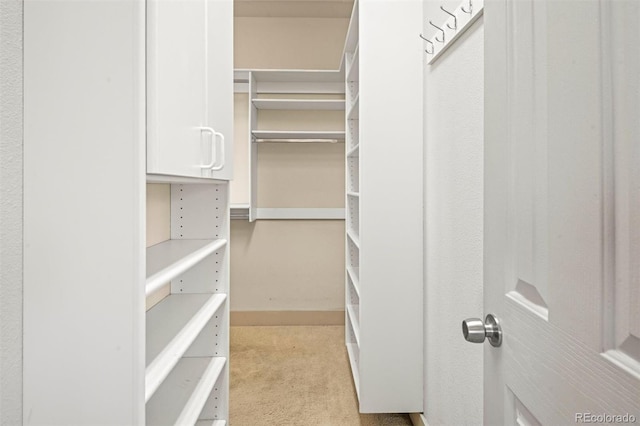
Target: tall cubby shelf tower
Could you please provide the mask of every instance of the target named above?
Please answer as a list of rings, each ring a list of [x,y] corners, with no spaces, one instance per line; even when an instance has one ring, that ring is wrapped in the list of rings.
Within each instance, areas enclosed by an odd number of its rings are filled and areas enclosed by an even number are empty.
[[[343,65],[346,81],[346,343],[361,412],[422,412],[423,406],[423,245],[422,51],[417,33],[421,27],[422,7],[420,1],[392,1],[356,0],[346,41]]]
[[[130,425],[225,425],[228,419],[229,355],[229,186],[233,121],[233,0],[195,0],[187,2],[166,2],[159,0],[88,1],[53,1],[25,0],[24,13],[24,340],[23,408],[25,424]],[[145,242],[146,183],[170,184],[170,239],[148,248]]]

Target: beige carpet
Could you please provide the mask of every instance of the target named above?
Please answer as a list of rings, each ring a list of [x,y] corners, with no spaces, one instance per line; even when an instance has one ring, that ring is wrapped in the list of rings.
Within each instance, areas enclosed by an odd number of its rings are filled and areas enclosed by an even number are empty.
[[[283,425],[310,426],[314,425],[331,426],[381,426],[412,425],[408,415],[392,414],[362,415],[358,413],[357,400],[351,376],[347,352],[344,343],[344,326],[272,326],[268,327],[249,326],[245,327],[231,327],[230,382],[230,426],[279,426]]]

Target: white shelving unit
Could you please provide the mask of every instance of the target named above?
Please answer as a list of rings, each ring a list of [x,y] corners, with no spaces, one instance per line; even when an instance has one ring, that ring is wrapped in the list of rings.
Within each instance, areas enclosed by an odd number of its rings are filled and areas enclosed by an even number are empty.
[[[421,27],[421,6],[419,1],[397,2],[381,2],[373,0],[356,0],[346,41],[344,58],[341,68],[345,70],[346,104],[346,201],[346,344],[361,412],[423,412],[423,348],[422,153],[422,59],[414,29]]]
[[[150,295],[164,286],[169,286],[171,294],[147,312],[146,325],[146,364],[145,385],[146,415],[148,424],[192,424],[197,420],[226,420],[228,416],[228,379],[229,311],[228,304],[229,282],[228,250],[229,226],[228,182],[199,180],[191,184],[179,183],[171,184],[171,239],[147,249],[147,267],[146,294]]]
[[[258,116],[261,110],[299,111],[345,111],[345,99],[327,99],[326,96],[344,95],[344,73],[339,71],[287,70],[235,70],[235,91],[249,94],[249,113],[250,129],[248,134],[250,173],[250,199],[248,205],[232,206],[236,213],[237,218],[247,218],[252,222],[259,219],[344,219],[345,215],[343,208],[261,208],[257,206],[258,182],[257,178],[258,144],[265,143],[343,143],[345,139],[345,132],[341,130],[292,130],[288,129],[268,130],[258,128]]]
[[[25,142],[24,365],[24,424],[205,425],[225,426],[228,420],[229,358],[229,186],[232,132],[232,0],[167,3],[152,0],[144,2],[26,2],[24,11],[25,61]],[[170,240],[147,248],[145,242],[145,183],[171,184]],[[190,64],[186,68],[169,59],[176,51]],[[149,311],[145,302],[160,299]],[[202,128],[215,127],[215,134]]]

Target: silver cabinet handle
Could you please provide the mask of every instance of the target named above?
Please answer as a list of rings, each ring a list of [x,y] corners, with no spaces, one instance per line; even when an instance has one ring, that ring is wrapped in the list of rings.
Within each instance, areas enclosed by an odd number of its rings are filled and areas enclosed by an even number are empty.
[[[467,319],[462,322],[462,329],[465,340],[474,343],[483,343],[486,337],[492,346],[499,347],[502,342],[502,332],[500,322],[494,315],[488,314],[485,319],[484,323],[480,318],[471,318]]]

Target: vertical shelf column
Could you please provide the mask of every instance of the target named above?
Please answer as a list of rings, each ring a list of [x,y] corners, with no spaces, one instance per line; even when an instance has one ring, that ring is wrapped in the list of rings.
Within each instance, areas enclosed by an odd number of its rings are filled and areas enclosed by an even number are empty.
[[[397,2],[381,2],[374,0],[356,0],[346,41],[343,65],[347,95],[346,130],[346,203],[347,209],[346,234],[346,343],[359,400],[359,408],[361,413],[392,412],[421,412],[423,407],[423,294],[422,117],[422,57],[416,53],[420,51],[419,38],[414,36],[415,28],[421,28],[422,5],[420,0]]]
[[[359,397],[361,392],[360,376],[360,294],[358,273],[360,262],[360,161],[359,90],[359,77],[358,20],[358,3],[355,2],[353,12],[353,16],[348,32],[344,58],[346,103],[345,113],[346,187],[346,221],[345,225],[346,235],[346,278],[345,291],[346,295],[345,308],[345,333],[347,349],[352,371],[355,387]]]

